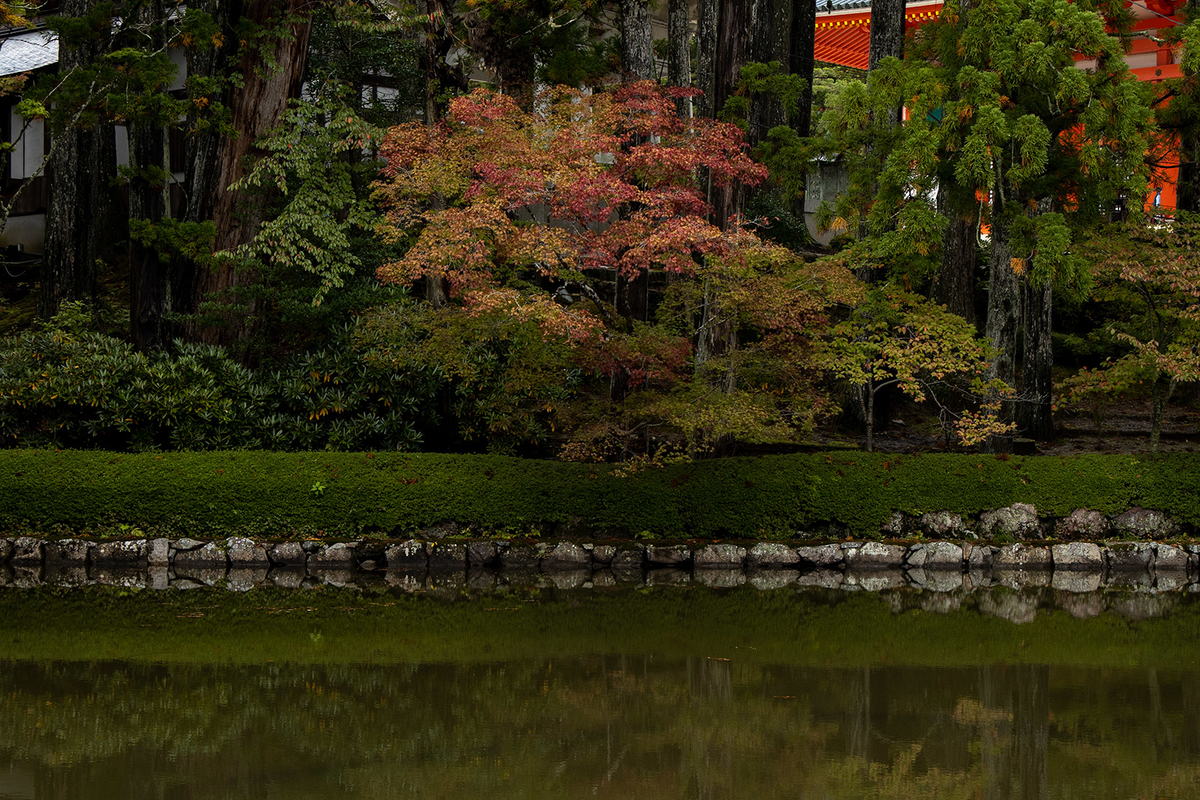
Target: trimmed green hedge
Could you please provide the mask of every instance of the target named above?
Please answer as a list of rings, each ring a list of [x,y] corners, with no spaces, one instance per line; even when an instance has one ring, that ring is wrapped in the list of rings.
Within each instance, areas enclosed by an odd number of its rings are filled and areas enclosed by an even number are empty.
[[[9,531],[120,533],[130,531],[211,536],[238,533],[282,538],[301,534],[397,536],[441,520],[469,523],[491,533],[523,534],[560,523],[585,522],[598,534],[674,537],[783,538],[833,522],[845,525],[856,535],[874,535],[894,510],[918,514],[941,509],[971,514],[1017,502],[1031,503],[1045,516],[1064,516],[1080,506],[1111,513],[1139,505],[1164,511],[1183,522],[1200,526],[1200,455],[1038,457],[1002,459],[981,455],[810,454],[700,461],[619,477],[607,466],[535,461],[496,456],[417,454],[224,452],[147,454],[0,450],[0,523]]]

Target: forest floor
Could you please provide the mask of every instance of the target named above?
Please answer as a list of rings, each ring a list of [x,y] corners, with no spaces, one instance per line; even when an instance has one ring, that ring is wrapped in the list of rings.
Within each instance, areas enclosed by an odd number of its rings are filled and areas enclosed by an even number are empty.
[[[1025,442],[1025,454],[1068,455],[1088,453],[1129,454],[1150,452],[1151,403],[1147,400],[1122,402],[1107,408],[1097,421],[1091,414],[1060,411],[1055,415],[1056,438],[1046,442]],[[875,432],[874,447],[877,451],[899,453],[957,451],[961,449],[947,442],[937,418],[925,406],[904,402],[892,408],[891,423]],[[1194,402],[1179,402],[1166,408],[1158,452],[1200,452],[1200,405]],[[856,447],[865,449],[866,437],[858,428],[844,425],[835,430],[818,431],[816,437],[819,444],[831,447]]]

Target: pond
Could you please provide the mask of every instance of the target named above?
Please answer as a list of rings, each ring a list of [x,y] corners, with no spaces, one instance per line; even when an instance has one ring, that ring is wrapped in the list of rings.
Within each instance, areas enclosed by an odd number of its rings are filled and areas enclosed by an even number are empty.
[[[1200,603],[1192,593],[1115,589],[1084,593],[998,587],[939,593],[910,587],[875,593],[806,588],[615,587],[603,590],[530,585],[485,591],[406,592],[394,587],[163,591],[101,587],[3,589],[0,598],[0,799],[217,798],[1026,798],[1194,797],[1200,794]]]

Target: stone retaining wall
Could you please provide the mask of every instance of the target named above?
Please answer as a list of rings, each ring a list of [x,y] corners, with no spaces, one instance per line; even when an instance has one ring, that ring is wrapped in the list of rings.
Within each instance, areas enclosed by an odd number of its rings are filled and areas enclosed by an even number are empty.
[[[20,537],[0,540],[0,564],[23,570],[80,570],[90,572],[168,569],[171,576],[224,574],[229,570],[267,570],[377,572],[416,574],[466,573],[474,569],[513,574],[609,571],[628,574],[669,570],[699,576],[733,572],[752,573],[783,570],[829,574],[891,572],[937,576],[934,583],[955,575],[979,573],[1049,574],[1094,573],[1104,576],[1130,574],[1176,574],[1189,580],[1200,573],[1200,544],[1177,545],[1161,542],[1071,542],[1048,545],[1020,542],[1001,546],[959,541],[939,541],[904,544],[870,541],[797,546],[777,542],[678,544],[624,542],[595,544],[566,541],[530,544],[495,540],[436,540],[317,542],[261,542],[243,538],[208,541],[163,538],[95,542],[77,539],[55,540]]]
[[[1072,591],[1124,583],[1170,589],[1200,584],[1200,544],[1173,544],[1161,540],[1191,533],[1161,512],[1138,508],[1110,516],[1080,508],[1064,519],[1042,520],[1031,505],[1016,504],[968,519],[952,512],[894,516],[880,533],[887,541],[851,541],[798,546],[777,542],[727,543],[539,542],[459,538],[467,531],[453,521],[434,525],[407,541],[260,541],[237,537],[214,541],[163,538],[98,541],[80,539],[0,538],[0,584],[140,582],[157,587],[222,584],[238,589],[266,583],[296,588],[314,580],[343,585],[375,574],[399,585],[418,586],[427,580],[449,585],[476,576],[477,582],[526,580],[543,574],[556,586],[616,582],[677,583],[691,581],[718,586],[749,582],[766,587],[789,583],[880,589],[898,585],[942,589],[965,585],[1054,586]],[[917,543],[896,543],[896,539],[917,538]]]
[[[1071,542],[1047,545],[1020,542],[999,546],[974,542],[940,541],[899,544],[873,541],[794,546],[778,542],[689,544],[632,542],[597,544],[569,542],[523,544],[496,540],[409,540],[397,542],[357,541],[329,543],[316,541],[262,542],[236,537],[218,541],[162,538],[96,542],[78,539],[55,540],[21,537],[0,540],[0,564],[25,567],[70,565],[115,568],[171,567],[177,570],[273,567],[358,570],[447,571],[481,568],[545,572],[601,568],[634,569],[679,568],[700,571],[712,569],[912,569],[962,571],[977,569],[1022,570],[1200,570],[1200,544],[1178,545],[1160,542]]]

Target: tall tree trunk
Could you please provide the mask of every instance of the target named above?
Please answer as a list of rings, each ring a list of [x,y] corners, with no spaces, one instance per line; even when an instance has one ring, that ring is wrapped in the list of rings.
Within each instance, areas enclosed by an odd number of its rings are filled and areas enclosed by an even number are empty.
[[[1012,266],[1008,224],[997,202],[992,218],[992,238],[989,268],[989,290],[985,336],[995,352],[988,373],[989,379],[998,379],[1015,388],[1016,338],[1020,297],[1018,277]],[[988,449],[993,452],[1008,452],[1011,448],[1011,437],[992,436],[988,442]],[[999,419],[1003,422],[1014,422],[1013,402],[1003,402]]]
[[[874,70],[882,59],[889,57],[902,58],[905,30],[905,0],[873,0],[871,7],[870,34],[868,60],[868,70]]]
[[[1051,282],[1047,280],[1040,286],[1033,285],[1031,281],[1023,281],[1024,302],[1022,312],[1024,334],[1022,363],[1023,367],[1022,401],[1018,404],[1018,427],[1025,436],[1041,441],[1048,441],[1054,437],[1052,410],[1052,380],[1051,311],[1052,291]]]
[[[650,8],[645,0],[621,0],[621,38],[622,70],[625,80],[650,80],[654,73],[654,59]],[[617,311],[630,321],[644,321],[648,314],[648,294],[649,270],[640,270],[635,276],[629,278],[619,272],[616,277]]]
[[[1200,213],[1200,131],[1194,125],[1180,133],[1180,162],[1177,187],[1177,210]]]
[[[269,27],[280,13],[297,20],[287,25],[287,36],[278,38],[270,60],[276,66],[270,69],[252,52],[244,54],[240,66],[242,84],[232,91],[229,101],[232,125],[239,135],[221,139],[216,148],[213,179],[207,188],[212,194],[212,218],[216,229],[214,250],[230,251],[252,240],[264,219],[265,205],[260,197],[249,197],[230,190],[230,186],[247,174],[250,160],[256,153],[255,142],[277,124],[289,101],[299,95],[305,67],[310,24],[305,0],[283,0],[283,8],[268,0],[252,0],[245,8],[244,21]],[[253,267],[235,259],[225,259],[212,269],[201,271],[196,282],[196,299],[210,299],[222,304],[232,304],[237,290],[252,283],[256,277]],[[204,342],[225,344],[242,341],[252,332],[259,309],[258,302],[252,300],[229,315],[226,325],[210,327],[195,332]]]
[[[716,116],[715,96],[719,10],[718,0],[698,0],[697,61],[697,76],[696,85],[702,94],[697,99],[697,116],[711,118]]]
[[[785,60],[778,58],[774,33],[780,26],[776,24],[776,2],[772,0],[750,0],[750,31],[748,39],[747,61],[766,63]],[[752,96],[747,121],[747,139],[752,147],[765,138],[773,119],[780,119],[781,110],[777,99],[761,94]],[[779,0],[778,5],[781,11],[788,12],[784,0]],[[785,24],[784,31],[790,30],[790,24]],[[782,67],[786,71],[787,65]]]
[[[1176,381],[1172,378],[1163,373],[1159,373],[1152,384],[1152,413],[1150,443],[1150,452],[1157,452],[1159,447],[1166,404],[1174,390]]]
[[[165,312],[172,307],[173,283],[170,263],[160,263],[156,247],[144,245],[131,237],[129,244],[130,288],[131,293],[130,322],[134,345],[141,350],[162,349],[172,336]],[[169,160],[166,130],[160,125],[151,123],[130,124],[128,131],[130,166],[136,173],[129,185],[129,219],[158,224],[169,214],[169,187],[165,177],[169,168]]]
[[[97,210],[101,204],[98,130],[104,129],[73,127],[60,133],[48,161],[47,172],[50,194],[45,224],[46,234],[37,308],[39,317],[52,317],[64,301],[94,301],[96,286]],[[87,67],[95,57],[97,46],[86,42],[72,48],[62,47],[57,73],[63,77],[77,68]],[[90,4],[87,0],[64,0],[59,10],[63,17],[80,17],[86,14]]]
[[[944,305],[952,312],[971,322],[975,322],[974,290],[977,247],[977,220],[973,214],[965,216],[954,207],[950,199],[951,192],[944,180],[938,188],[938,208],[948,219],[943,240],[942,259],[935,277],[933,295],[935,300]]]
[[[424,46],[421,56],[421,66],[425,79],[425,92],[423,113],[426,123],[431,125],[437,122],[443,115],[445,108],[447,89],[466,91],[468,84],[467,78],[462,72],[461,66],[451,66],[447,64],[447,57],[458,45],[450,28],[450,12],[447,8],[447,0],[422,0],[418,4],[418,10],[428,21],[423,28]]]
[[[905,32],[905,0],[874,0],[871,5],[871,15],[868,63],[868,70],[874,70],[880,61],[888,57],[902,58]],[[898,106],[888,111],[889,121],[894,126],[900,124],[901,110]]]
[[[167,132],[163,125],[151,120],[131,120],[127,126],[129,165],[132,176],[128,184],[129,202],[129,221],[145,221],[156,224],[169,214],[169,176],[170,168]],[[142,244],[131,236],[128,247],[130,274],[130,327],[134,345],[141,350],[155,350],[163,348],[170,338],[165,312],[171,305],[172,286],[170,264],[160,263],[156,248]],[[165,46],[166,11],[162,1],[152,0],[138,10],[140,21],[154,39],[151,43],[155,50]]]
[[[716,56],[713,101],[714,116],[718,115],[740,79],[740,71],[748,61],[752,23],[752,0],[720,0],[719,30],[723,33],[718,39]],[[713,223],[725,230],[740,211],[741,199],[737,185],[726,187],[713,187],[711,194],[713,209]]]
[[[816,4],[805,0],[794,0],[791,19],[791,30],[789,38],[789,48],[792,74],[796,75],[804,81],[806,87],[788,124],[802,137],[809,137],[811,130],[812,94],[815,59],[815,36]]]
[[[654,77],[654,61],[651,12],[647,0],[621,0],[621,36],[622,72],[627,80],[648,80]]]
[[[718,115],[740,79],[740,70],[748,61],[752,21],[752,0],[718,0],[719,12],[718,23],[720,33],[717,42],[714,72],[713,115]]]
[[[680,87],[690,87],[692,83],[690,44],[691,34],[690,27],[689,0],[669,0],[668,9],[668,85]],[[692,116],[692,105],[691,98],[680,98],[676,103],[678,115],[683,119]]]
[[[464,14],[462,18],[466,25],[468,42],[473,54],[482,60],[484,66],[493,71],[499,81],[501,91],[513,97],[522,108],[531,109],[534,97],[535,57],[528,47],[519,43],[501,26],[493,25],[491,20],[474,9]],[[440,10],[447,14],[456,4],[448,0],[425,0],[431,13]],[[450,36],[449,26],[443,28],[445,35]],[[440,60],[444,63],[445,53]]]

